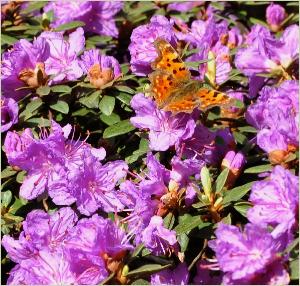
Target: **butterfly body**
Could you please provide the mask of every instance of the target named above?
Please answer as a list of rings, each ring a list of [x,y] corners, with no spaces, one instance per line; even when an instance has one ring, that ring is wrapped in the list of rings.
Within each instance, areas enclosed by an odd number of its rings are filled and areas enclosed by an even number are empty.
[[[204,111],[212,107],[227,104],[229,100],[228,96],[221,92],[215,90],[206,84],[197,80],[191,79],[190,71],[186,68],[183,61],[173,47],[166,41],[160,38],[154,42],[158,55],[157,59],[152,64],[154,72],[149,75],[150,83],[151,81],[150,90],[151,94],[154,98],[159,108],[174,113],[182,112],[191,113],[196,107],[203,111]]]

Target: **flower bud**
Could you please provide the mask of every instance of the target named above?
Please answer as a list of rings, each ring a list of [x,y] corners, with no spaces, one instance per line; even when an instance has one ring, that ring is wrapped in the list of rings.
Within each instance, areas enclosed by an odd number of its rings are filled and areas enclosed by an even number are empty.
[[[281,26],[281,24],[286,17],[287,15],[284,8],[280,5],[271,3],[267,8],[266,11],[266,15],[267,23],[269,24],[270,28],[273,32],[276,32],[280,30]]]
[[[221,164],[221,168],[223,169],[227,168],[229,169],[229,173],[226,181],[225,186],[229,188],[233,186],[236,180],[239,176],[245,164],[245,156],[241,153],[239,152],[237,153],[233,151],[229,151],[225,156]]]

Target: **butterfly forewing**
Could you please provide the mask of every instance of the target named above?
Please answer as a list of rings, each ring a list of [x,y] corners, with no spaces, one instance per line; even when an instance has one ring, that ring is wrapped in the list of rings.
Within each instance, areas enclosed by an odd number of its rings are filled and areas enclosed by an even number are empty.
[[[176,51],[171,45],[171,44],[164,40],[165,39],[158,38],[154,43],[155,46],[158,54],[158,58],[156,59],[152,65],[152,69],[156,70],[160,69],[161,70],[170,72],[178,81],[187,81],[190,79],[191,75],[188,69],[186,68],[184,63],[177,52]]]

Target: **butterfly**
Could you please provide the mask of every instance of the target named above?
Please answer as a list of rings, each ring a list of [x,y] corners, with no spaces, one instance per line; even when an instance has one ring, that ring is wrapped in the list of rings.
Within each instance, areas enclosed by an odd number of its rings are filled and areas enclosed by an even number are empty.
[[[150,86],[150,93],[154,99],[158,107],[159,108],[165,111],[170,111],[175,114],[180,112],[191,113],[195,108],[199,108],[201,111],[205,111],[215,106],[222,106],[230,103],[230,98],[225,94],[213,89],[208,85],[197,80],[192,80],[190,71],[187,68],[179,55],[169,42],[159,37],[154,43],[158,56],[151,65],[151,68],[155,71],[149,74]]]

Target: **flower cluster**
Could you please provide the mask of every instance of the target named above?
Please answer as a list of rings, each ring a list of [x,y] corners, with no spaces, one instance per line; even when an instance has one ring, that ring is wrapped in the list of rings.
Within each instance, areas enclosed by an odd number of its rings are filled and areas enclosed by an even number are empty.
[[[1,70],[2,79],[1,122],[3,161],[1,199],[3,285],[102,285],[106,284],[197,285],[277,285],[298,284],[297,262],[300,258],[297,249],[299,198],[299,125],[299,34],[297,2],[277,3],[198,1],[81,1],[5,1],[1,6],[3,36]]]

